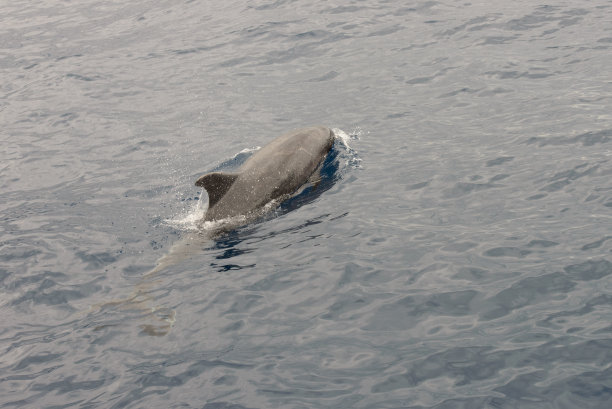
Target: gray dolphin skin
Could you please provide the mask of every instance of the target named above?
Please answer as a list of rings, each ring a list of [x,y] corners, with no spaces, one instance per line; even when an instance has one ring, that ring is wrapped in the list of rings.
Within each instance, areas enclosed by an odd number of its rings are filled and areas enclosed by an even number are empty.
[[[195,184],[206,189],[209,199],[209,206],[203,221],[219,220],[241,215],[247,216],[252,215],[272,200],[282,198],[292,194],[310,178],[332,147],[334,139],[333,132],[327,127],[309,127],[290,132],[277,138],[251,156],[235,173],[213,172],[200,177]]]

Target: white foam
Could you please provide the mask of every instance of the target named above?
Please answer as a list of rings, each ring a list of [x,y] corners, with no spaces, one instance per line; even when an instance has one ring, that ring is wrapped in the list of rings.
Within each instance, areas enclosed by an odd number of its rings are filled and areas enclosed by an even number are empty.
[[[345,164],[346,165],[356,168],[361,168],[361,160],[354,149],[350,146],[349,141],[354,140],[358,140],[361,135],[363,134],[363,130],[358,127],[353,129],[350,133],[347,133],[342,130],[338,128],[333,128],[332,130],[336,138],[341,141],[346,150],[346,154],[347,156]]]
[[[200,199],[192,203],[190,207],[186,209],[174,218],[163,220],[166,224],[176,229],[184,231],[194,231],[199,230],[199,223],[203,218],[208,208],[208,197],[204,189],[200,195]]]
[[[234,159],[235,158],[239,155],[244,153],[248,153],[255,152],[261,149],[261,146],[254,146],[256,147],[242,149],[238,154],[234,155]]]

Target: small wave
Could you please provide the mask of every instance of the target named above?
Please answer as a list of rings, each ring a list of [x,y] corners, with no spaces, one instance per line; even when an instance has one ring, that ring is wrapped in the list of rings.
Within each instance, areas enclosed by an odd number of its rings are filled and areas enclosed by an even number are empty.
[[[210,172],[223,171],[230,171],[239,167],[255,152],[261,149],[260,145],[255,147],[247,148],[243,149],[232,157],[226,160],[213,168]]]

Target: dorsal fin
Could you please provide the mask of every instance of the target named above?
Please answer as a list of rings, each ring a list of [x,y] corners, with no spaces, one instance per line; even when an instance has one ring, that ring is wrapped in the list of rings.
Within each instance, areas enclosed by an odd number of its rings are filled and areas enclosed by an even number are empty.
[[[195,185],[206,189],[209,199],[209,208],[215,205],[225,194],[237,178],[239,174],[233,173],[214,172],[202,176],[196,181]]]

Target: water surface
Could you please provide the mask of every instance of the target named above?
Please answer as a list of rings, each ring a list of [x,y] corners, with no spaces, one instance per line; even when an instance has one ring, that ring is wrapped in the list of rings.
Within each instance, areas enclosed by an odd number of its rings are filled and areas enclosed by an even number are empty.
[[[11,2],[0,5],[0,195],[0,408],[70,408],[607,408],[612,398],[612,155],[611,6],[608,2],[354,1],[209,1],[49,2]],[[324,190],[307,195],[261,220],[211,241],[193,232],[202,193],[192,185],[197,177],[291,129],[315,124],[333,127],[351,136],[349,148],[337,144],[334,176]],[[193,243],[186,255],[150,276],[157,260],[185,243]]]

